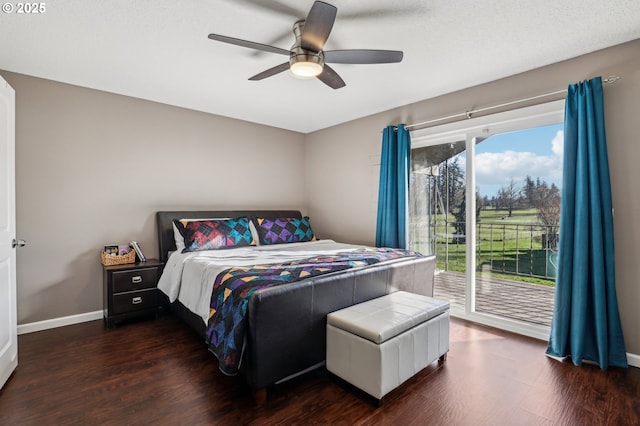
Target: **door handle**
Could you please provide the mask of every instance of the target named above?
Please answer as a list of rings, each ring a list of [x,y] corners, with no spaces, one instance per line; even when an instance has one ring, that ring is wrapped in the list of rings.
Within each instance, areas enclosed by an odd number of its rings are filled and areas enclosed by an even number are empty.
[[[26,245],[26,241],[25,240],[17,239],[13,239],[12,242],[12,248],[21,247],[22,247]]]

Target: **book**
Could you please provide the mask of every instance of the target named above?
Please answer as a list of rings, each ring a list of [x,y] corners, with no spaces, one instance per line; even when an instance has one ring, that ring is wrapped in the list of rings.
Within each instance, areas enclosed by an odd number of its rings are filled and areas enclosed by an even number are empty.
[[[132,241],[131,240],[130,245],[135,251],[139,261],[141,262],[145,262],[146,260],[146,258],[139,245],[136,241]]]

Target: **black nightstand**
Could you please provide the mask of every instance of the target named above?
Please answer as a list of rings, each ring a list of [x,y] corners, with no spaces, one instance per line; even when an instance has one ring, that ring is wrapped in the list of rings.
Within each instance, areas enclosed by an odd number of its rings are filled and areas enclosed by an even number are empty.
[[[157,316],[160,306],[160,298],[159,291],[156,287],[163,269],[164,263],[155,259],[148,259],[147,261],[130,264],[110,266],[103,266],[103,298],[104,320],[108,328],[114,327],[118,323],[125,320],[145,316]]]

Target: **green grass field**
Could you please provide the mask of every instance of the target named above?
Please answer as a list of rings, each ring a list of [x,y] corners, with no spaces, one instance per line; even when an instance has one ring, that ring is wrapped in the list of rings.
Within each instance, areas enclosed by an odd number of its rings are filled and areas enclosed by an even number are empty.
[[[546,228],[538,224],[537,209],[514,210],[510,218],[506,210],[481,210],[476,230],[476,264],[478,273],[519,281],[529,282],[553,287],[556,273],[555,260],[558,251],[544,249]],[[464,236],[456,235],[453,216],[449,215],[449,223],[445,230],[444,216],[439,215],[436,227],[436,253],[440,269],[464,272],[466,268],[466,241]]]

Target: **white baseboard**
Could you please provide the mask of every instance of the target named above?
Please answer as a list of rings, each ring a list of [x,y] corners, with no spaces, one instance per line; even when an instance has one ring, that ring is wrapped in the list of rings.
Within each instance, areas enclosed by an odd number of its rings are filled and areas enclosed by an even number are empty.
[[[36,322],[19,325],[17,327],[17,334],[20,335],[69,325],[101,319],[103,318],[103,310],[80,314],[57,318]]]
[[[629,365],[637,368],[640,368],[640,355],[629,353],[627,353],[627,361]]]

